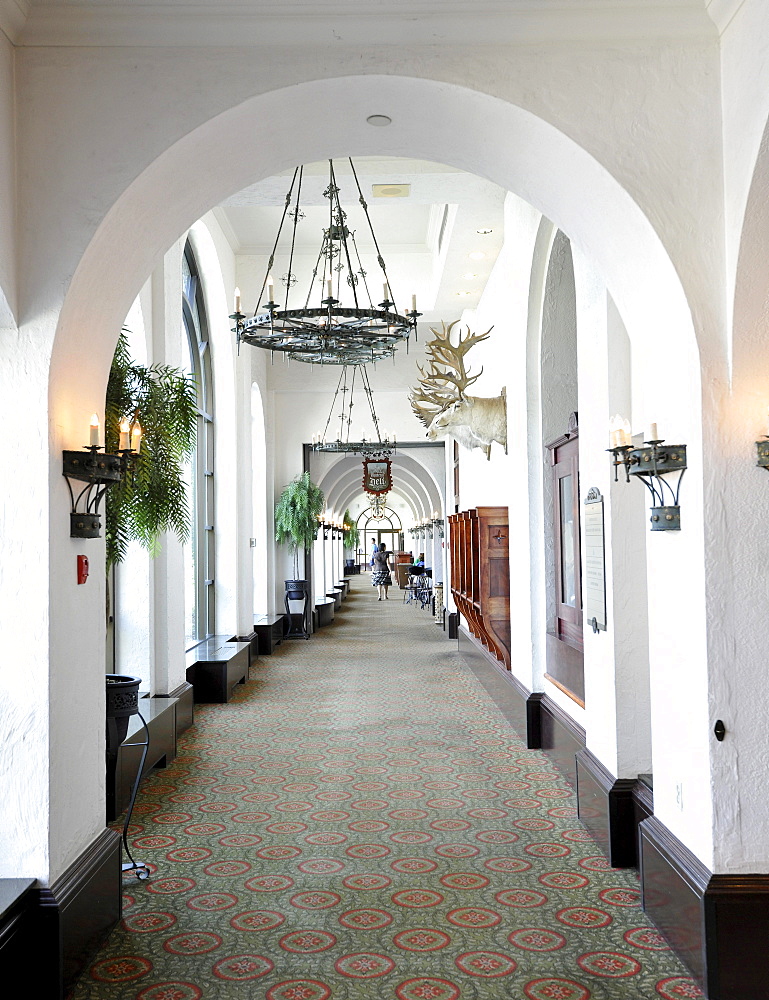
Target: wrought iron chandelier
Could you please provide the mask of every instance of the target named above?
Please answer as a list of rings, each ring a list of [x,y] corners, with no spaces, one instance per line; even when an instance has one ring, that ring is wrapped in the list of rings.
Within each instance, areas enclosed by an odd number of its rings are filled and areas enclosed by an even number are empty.
[[[323,431],[318,435],[313,435],[311,447],[313,451],[346,454],[360,454],[372,458],[377,457],[388,458],[397,451],[395,433],[381,432],[367,371],[363,364],[344,365],[340,375]],[[350,440],[356,381],[363,386],[375,432],[376,438],[368,441],[364,436],[359,440]],[[339,423],[336,439],[329,439],[329,429],[332,424],[337,406],[342,407],[338,413]]]
[[[312,364],[362,365],[390,357],[400,343],[406,342],[417,324],[416,296],[412,296],[412,310],[401,314],[396,311],[385,263],[380,251],[354,166],[349,159],[361,206],[376,252],[383,279],[383,300],[375,305],[353,231],[347,226],[347,214],[341,207],[333,162],[329,159],[329,183],[324,193],[329,203],[329,225],[322,230],[321,245],[303,305],[289,309],[290,293],[299,280],[293,270],[296,247],[297,228],[304,216],[300,206],[303,166],[295,169],[254,315],[249,319],[241,312],[240,293],[236,290],[234,311],[231,315],[239,346],[241,341],[267,350],[283,352],[291,359]],[[271,274],[287,217],[291,220],[287,270],[280,279],[285,288],[285,308],[275,301],[274,283]],[[325,290],[325,298],[319,299],[319,288]]]

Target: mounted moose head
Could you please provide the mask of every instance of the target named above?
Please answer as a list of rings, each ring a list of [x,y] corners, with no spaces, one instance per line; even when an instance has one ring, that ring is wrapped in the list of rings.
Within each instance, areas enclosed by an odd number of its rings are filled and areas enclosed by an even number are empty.
[[[428,371],[418,365],[420,373],[419,386],[413,388],[410,397],[413,412],[427,429],[427,437],[433,440],[450,435],[467,449],[482,448],[489,460],[492,442],[499,442],[507,451],[506,410],[506,397],[504,388],[500,396],[491,398],[466,395],[466,389],[479,378],[484,369],[471,377],[465,367],[465,356],[472,346],[488,338],[490,330],[483,334],[471,334],[469,328],[465,337],[460,336],[456,346],[451,343],[451,333],[458,320],[447,326],[443,322],[441,331],[430,328],[436,338],[427,344],[429,366]]]

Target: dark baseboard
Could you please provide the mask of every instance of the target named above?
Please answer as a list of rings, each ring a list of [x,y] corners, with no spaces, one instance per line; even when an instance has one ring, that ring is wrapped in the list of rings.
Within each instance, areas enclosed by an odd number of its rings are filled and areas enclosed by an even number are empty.
[[[175,728],[177,741],[182,734],[194,724],[194,688],[186,681],[180,684],[177,688],[165,695],[158,695],[154,697],[177,699]]]
[[[769,938],[769,874],[713,875],[655,816],[641,822],[641,877],[644,909],[698,982],[710,1000],[769,1000],[769,978],[766,972],[766,957]]]
[[[541,694],[533,694],[511,673],[471,634],[463,626],[458,629],[458,649],[464,660],[500,710],[530,749],[539,749],[541,737],[540,716]]]
[[[585,749],[586,741],[585,731],[570,716],[544,693],[540,701],[540,720],[541,732],[540,749],[547,754],[551,761],[561,772],[567,782],[576,790],[577,786],[576,755]]]
[[[9,997],[22,997],[29,989],[29,971],[39,959],[36,938],[37,892],[35,879],[0,879],[0,981],[5,995]]]
[[[588,749],[578,751],[576,758],[578,814],[581,820],[604,851],[612,867],[636,867],[638,863],[637,838],[633,795],[637,779],[616,779]]]
[[[37,996],[59,1000],[72,985],[120,919],[121,913],[121,837],[116,831],[107,828],[50,888],[38,888],[37,944],[34,979],[34,990]]]

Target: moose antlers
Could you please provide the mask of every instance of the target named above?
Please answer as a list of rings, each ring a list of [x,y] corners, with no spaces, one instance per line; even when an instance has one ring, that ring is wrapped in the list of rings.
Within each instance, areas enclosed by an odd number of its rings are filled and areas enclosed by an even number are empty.
[[[413,389],[410,395],[412,410],[425,427],[429,427],[435,417],[448,406],[464,397],[465,390],[479,378],[483,370],[471,376],[465,366],[465,355],[474,345],[487,339],[492,329],[483,334],[471,334],[469,328],[465,337],[460,336],[456,346],[451,343],[451,332],[459,321],[455,320],[447,327],[443,321],[441,330],[430,328],[436,338],[427,344],[429,368],[426,372],[422,365],[417,366],[420,373],[419,386]]]

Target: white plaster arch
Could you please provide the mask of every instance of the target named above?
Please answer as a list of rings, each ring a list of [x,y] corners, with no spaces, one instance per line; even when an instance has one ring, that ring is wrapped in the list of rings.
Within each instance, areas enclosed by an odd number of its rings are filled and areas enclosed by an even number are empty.
[[[651,326],[671,341],[695,347],[693,322],[681,284],[659,237],[634,201],[601,164],[555,127],[518,106],[465,87],[414,78],[374,75],[313,81],[258,95],[215,117],[175,142],[126,188],[106,214],[76,268],[60,313],[51,366],[51,400],[60,424],[67,428],[81,415],[75,401],[92,392],[90,381],[105,381],[114,343],[111,332],[93,344],[93,330],[115,331],[158,256],[184,231],[228,194],[291,165],[343,154],[370,155],[381,153],[433,159],[437,148],[446,162],[490,179],[535,205],[596,261],[626,322],[631,339],[642,337]],[[372,107],[386,106],[395,123],[384,135],[364,122]],[[88,357],[79,373],[66,372],[66,360],[73,350]]]
[[[355,493],[360,492],[361,470],[361,459],[357,456],[347,456],[336,461],[322,478],[318,485],[325,492],[328,506],[344,510],[344,503],[350,495],[347,491],[356,480]],[[420,502],[426,502],[430,511],[442,506],[441,491],[432,473],[417,460],[411,456],[400,453],[393,457],[393,477],[404,476],[414,487],[415,498]]]

